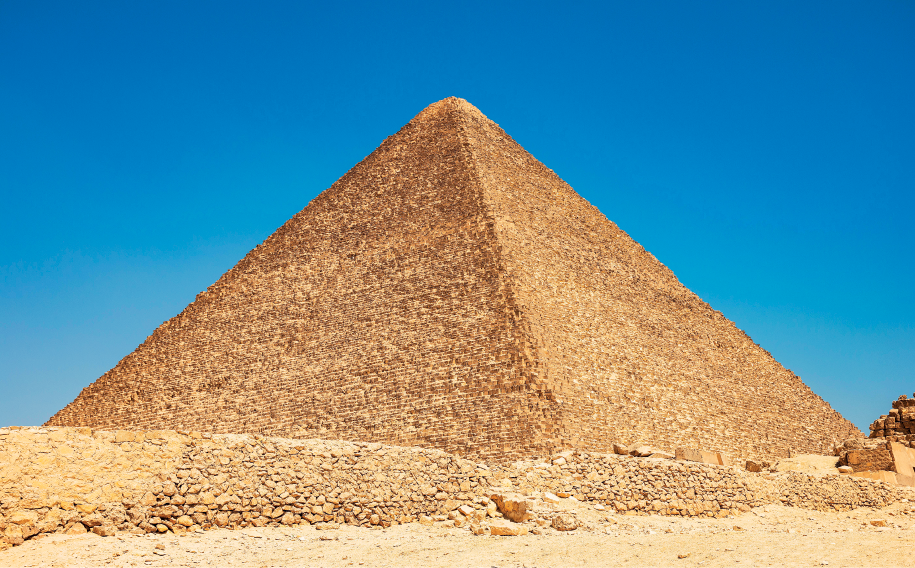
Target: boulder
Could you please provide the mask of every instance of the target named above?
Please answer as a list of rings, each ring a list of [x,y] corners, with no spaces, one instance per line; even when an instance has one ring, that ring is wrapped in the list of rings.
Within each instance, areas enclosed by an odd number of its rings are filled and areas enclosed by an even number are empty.
[[[85,526],[80,522],[77,521],[65,529],[64,534],[73,535],[86,534],[87,530]]]
[[[522,522],[528,518],[528,507],[529,503],[525,497],[515,494],[497,493],[491,495],[490,498],[496,505],[504,517],[514,522]]]
[[[578,523],[575,517],[565,512],[554,517],[551,524],[554,529],[561,531],[569,531],[574,530],[578,527]]]
[[[116,535],[117,531],[116,527],[109,524],[98,526],[92,528],[92,532],[100,536],[107,537]]]
[[[495,520],[490,523],[490,534],[494,536],[518,536],[527,534],[528,528],[523,525],[504,520]]]

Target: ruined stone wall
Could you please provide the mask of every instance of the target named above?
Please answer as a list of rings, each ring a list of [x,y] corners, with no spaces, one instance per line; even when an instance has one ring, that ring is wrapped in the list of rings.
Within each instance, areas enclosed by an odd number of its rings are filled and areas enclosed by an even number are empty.
[[[787,457],[789,450],[804,453],[828,453],[837,442],[861,433],[735,325],[681,284],[673,273],[477,110],[468,104],[463,116],[475,169],[499,240],[508,283],[538,358],[544,362],[536,387],[558,401],[558,421],[551,432],[557,446],[611,452],[611,443],[646,440],[670,450],[680,446],[714,448],[736,456],[755,458]]]
[[[908,399],[906,395],[901,395],[897,400],[892,402],[892,408],[887,415],[883,415],[871,424],[869,438],[880,438],[888,441],[901,443],[911,448],[915,448],[915,399]]]
[[[436,450],[321,440],[306,440],[168,431],[96,431],[86,428],[0,429],[0,532],[7,543],[16,544],[39,533],[93,531],[106,536],[118,530],[174,532],[224,526],[234,527],[308,523],[344,523],[369,527],[411,522],[437,522],[463,526],[500,516],[490,498],[497,493],[516,492],[536,498],[543,490],[601,505],[613,511],[688,516],[726,516],[771,502],[814,509],[841,510],[864,506],[880,507],[913,494],[881,482],[834,476],[830,478],[793,474],[754,474],[733,468],[661,459],[574,452],[502,466],[487,466]]]

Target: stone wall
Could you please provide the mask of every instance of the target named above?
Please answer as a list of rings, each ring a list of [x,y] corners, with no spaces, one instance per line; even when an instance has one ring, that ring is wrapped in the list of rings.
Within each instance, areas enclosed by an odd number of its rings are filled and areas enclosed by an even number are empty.
[[[572,452],[504,466],[486,466],[437,450],[320,440],[304,440],[164,431],[96,431],[86,428],[0,428],[0,531],[7,543],[16,544],[39,533],[93,531],[104,536],[123,529],[138,532],[177,532],[223,526],[234,527],[308,523],[317,524],[344,523],[370,527],[412,522],[445,522],[462,526],[499,516],[491,496],[508,491],[532,496],[547,492],[605,506],[618,512],[689,516],[726,516],[771,502],[822,510],[845,510],[862,506],[881,507],[902,497],[901,490],[886,484],[835,476],[825,478],[794,474],[755,474],[732,468],[664,459]]]
[[[569,449],[611,452],[611,443],[647,440],[668,451],[682,446],[722,450],[734,457],[772,459],[794,452],[819,453],[860,432],[724,316],[682,285],[671,271],[465,100],[449,98],[429,106],[303,209],[132,352],[48,421],[47,425],[137,429],[161,428],[361,441],[436,448],[473,459],[502,462]]]

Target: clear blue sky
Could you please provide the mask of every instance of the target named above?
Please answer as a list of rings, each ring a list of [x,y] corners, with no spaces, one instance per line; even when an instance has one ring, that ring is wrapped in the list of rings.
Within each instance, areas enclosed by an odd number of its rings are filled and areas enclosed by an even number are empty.
[[[558,2],[188,2],[0,1],[0,424],[40,424],[129,352],[290,217],[427,105],[450,95],[468,99],[675,272],[682,282],[744,330],[863,430],[900,394],[915,392],[915,256],[915,2],[598,2],[567,7]]]

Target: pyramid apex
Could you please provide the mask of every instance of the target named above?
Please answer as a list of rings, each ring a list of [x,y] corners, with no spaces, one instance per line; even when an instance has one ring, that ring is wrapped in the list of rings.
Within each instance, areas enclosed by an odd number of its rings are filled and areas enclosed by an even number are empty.
[[[479,109],[465,99],[453,96],[451,96],[429,105],[419,113],[414,118],[411,122],[445,114],[459,114],[469,116],[481,117],[488,119]]]

